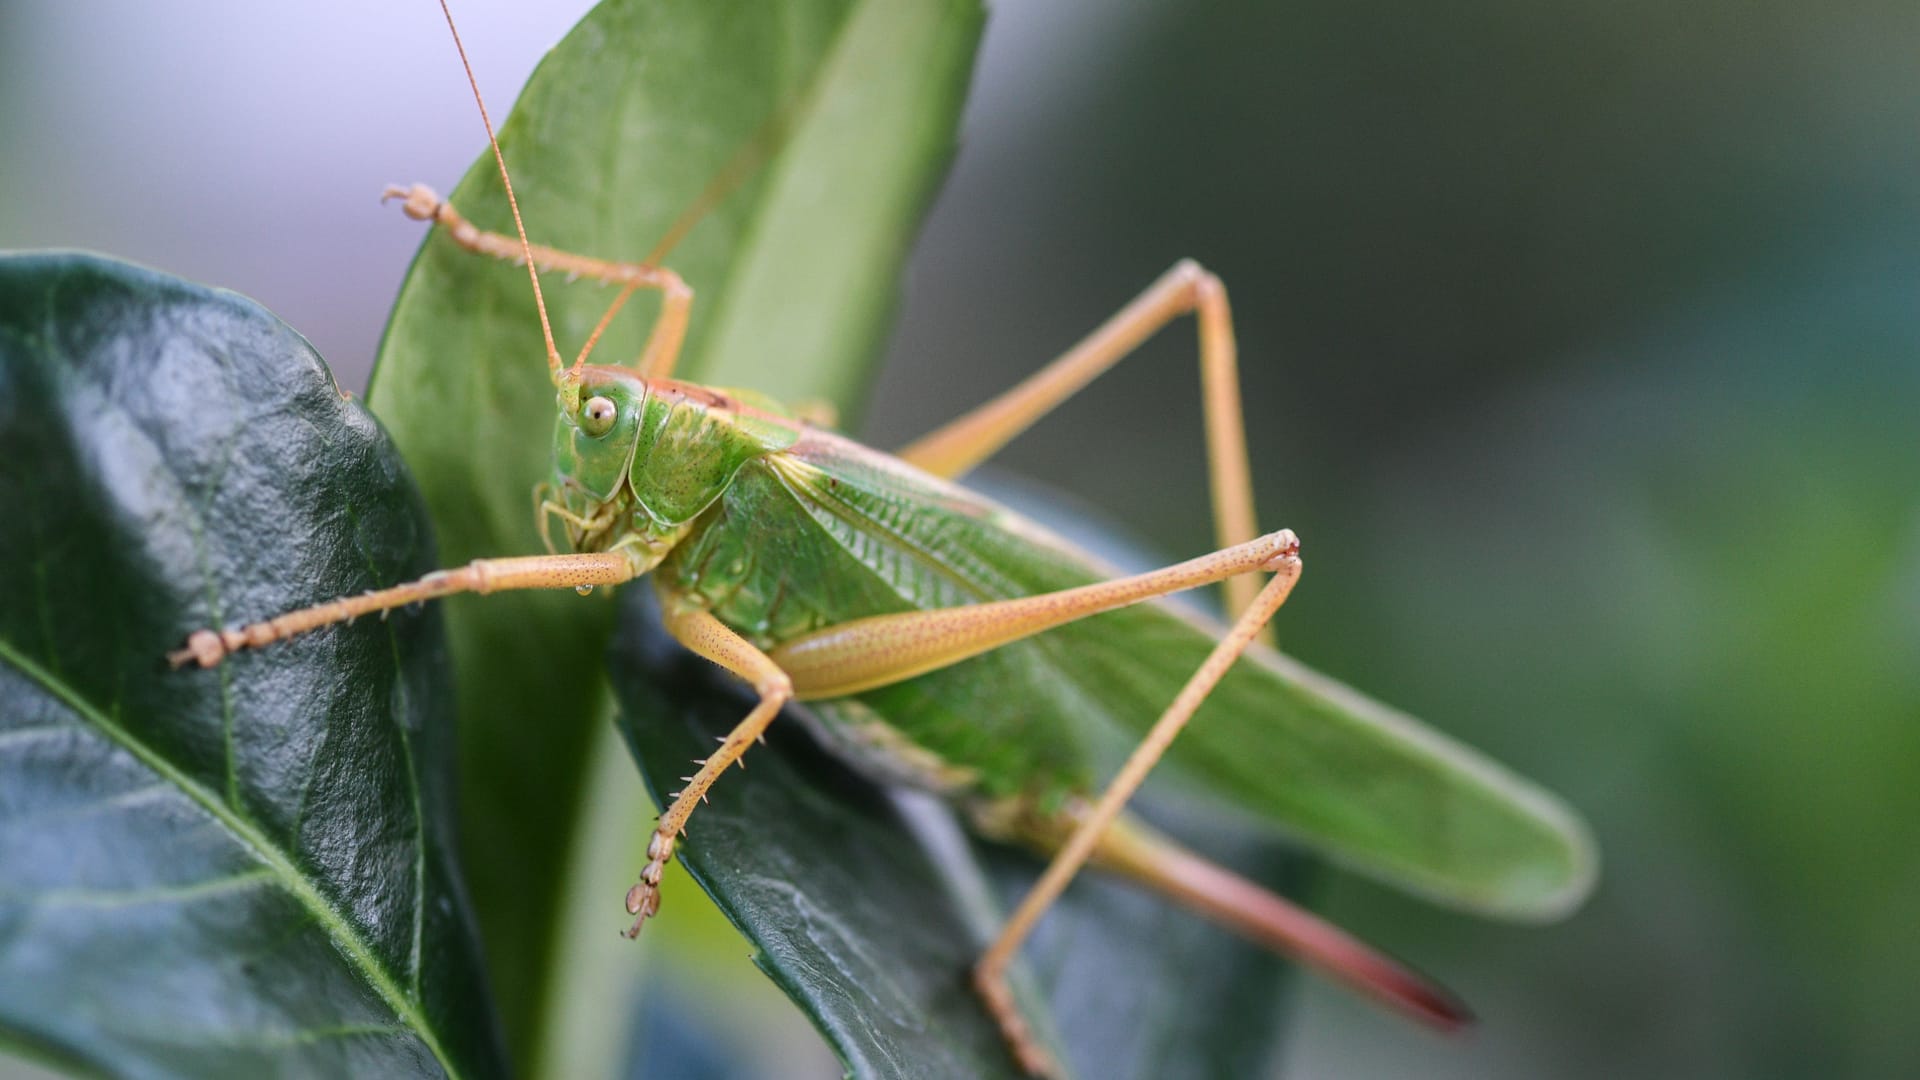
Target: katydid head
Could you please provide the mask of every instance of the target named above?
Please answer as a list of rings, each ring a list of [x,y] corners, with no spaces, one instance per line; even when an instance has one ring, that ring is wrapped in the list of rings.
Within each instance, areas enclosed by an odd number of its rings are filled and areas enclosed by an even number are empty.
[[[618,499],[641,441],[642,425],[649,393],[646,380],[630,370],[595,366],[568,373],[556,402],[558,407],[553,446],[554,484],[559,491],[576,493],[569,502],[587,500],[602,503]]]
[[[547,533],[555,516],[564,524],[567,545],[576,550],[602,550],[630,525],[634,503],[627,475],[639,446],[648,393],[647,382],[633,372],[615,368],[575,366],[558,376],[557,411],[552,450],[553,472],[543,491],[541,528]]]
[[[742,403],[725,394],[693,384],[645,377],[629,368],[587,365],[568,370],[559,395],[553,446],[553,469],[542,504],[543,529],[557,516],[565,525],[568,545],[580,551],[607,550],[623,544],[649,568],[726,489],[748,461],[790,446],[799,438],[800,426],[789,418]]]

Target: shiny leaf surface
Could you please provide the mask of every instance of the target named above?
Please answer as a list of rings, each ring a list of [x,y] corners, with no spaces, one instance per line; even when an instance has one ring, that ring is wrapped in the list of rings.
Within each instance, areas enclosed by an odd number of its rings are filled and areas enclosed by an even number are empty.
[[[411,613],[321,632],[205,670],[169,671],[162,657],[196,627],[252,620],[413,575],[431,562],[430,531],[402,463],[367,412],[345,399],[305,340],[250,301],[95,257],[52,255],[0,259],[0,750],[0,1043],[71,1068],[128,1075],[499,1075],[505,1073],[470,920],[451,856],[450,727],[444,659],[434,618]]]

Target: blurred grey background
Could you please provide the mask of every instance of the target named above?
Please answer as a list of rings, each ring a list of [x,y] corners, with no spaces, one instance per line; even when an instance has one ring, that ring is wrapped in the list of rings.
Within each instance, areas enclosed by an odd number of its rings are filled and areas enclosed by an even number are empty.
[[[1293,1018],[1291,1077],[1911,1076],[1920,1044],[1920,437],[1920,8],[1910,3],[1569,2],[1007,0],[994,5],[960,157],[917,252],[902,321],[864,426],[880,446],[902,441],[1029,371],[1103,318],[1179,256],[1196,256],[1224,275],[1236,304],[1263,520],[1301,532],[1311,569],[1280,630],[1291,651],[1436,723],[1563,792],[1594,821],[1607,862],[1599,894],[1574,920],[1548,929],[1482,925],[1346,880],[1328,882],[1333,913],[1456,985],[1485,1019],[1465,1043],[1438,1041],[1309,980]],[[483,143],[433,4],[41,3],[0,2],[0,246],[91,247],[255,296],[308,335],[357,388],[420,231],[375,198],[393,180],[449,186]],[[1179,555],[1209,541],[1191,331],[1182,325],[1010,449],[1007,465],[1061,486]],[[459,5],[463,28],[496,111],[586,3]]]

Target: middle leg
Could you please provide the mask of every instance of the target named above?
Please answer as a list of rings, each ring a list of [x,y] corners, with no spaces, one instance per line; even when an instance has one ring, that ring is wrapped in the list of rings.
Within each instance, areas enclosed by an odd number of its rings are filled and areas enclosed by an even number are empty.
[[[646,849],[649,861],[626,897],[627,911],[636,918],[627,936],[637,937],[646,919],[657,913],[660,905],[659,887],[665,868],[692,812],[721,773],[741,759],[748,747],[758,739],[793,695],[792,680],[772,659],[704,610],[679,607],[663,591],[663,616],[667,629],[684,646],[749,682],[760,696],[757,704],[700,766],[662,814]]]

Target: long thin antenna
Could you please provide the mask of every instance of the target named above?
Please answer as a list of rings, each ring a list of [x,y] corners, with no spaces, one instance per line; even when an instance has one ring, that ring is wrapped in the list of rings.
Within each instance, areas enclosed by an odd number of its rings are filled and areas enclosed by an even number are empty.
[[[509,202],[535,298],[545,342],[551,376],[556,384],[560,383],[565,366],[557,350],[530,245],[503,156],[469,59],[462,43],[446,0],[439,1],[465,70],[489,140]]]

